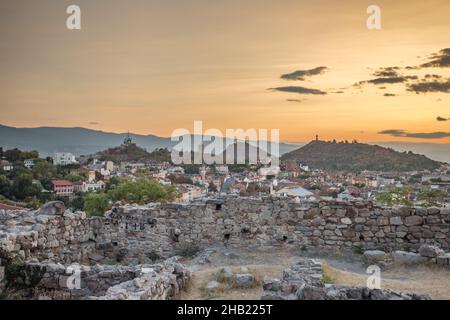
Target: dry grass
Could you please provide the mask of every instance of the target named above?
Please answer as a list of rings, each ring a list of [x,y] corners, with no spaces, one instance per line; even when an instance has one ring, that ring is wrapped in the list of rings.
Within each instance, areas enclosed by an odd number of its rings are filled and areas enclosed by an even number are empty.
[[[430,295],[431,299],[450,299],[450,270],[433,266],[422,266],[417,268],[410,268],[400,267],[387,271],[381,273],[382,278],[381,283],[381,288],[405,292],[411,292]],[[366,286],[367,276],[340,270],[334,268],[326,265],[324,272],[329,277],[333,279],[335,284],[359,286]]]
[[[186,292],[182,292],[179,299],[201,300],[213,298],[218,298],[226,300],[240,299],[245,300],[259,300],[262,294],[262,281],[265,276],[272,277],[280,277],[284,266],[262,265],[247,265],[249,272],[255,276],[255,283],[249,287],[243,288],[237,288],[232,284],[231,286],[223,283],[222,282],[218,289],[212,292],[208,292],[205,290],[207,283],[213,280],[213,276],[216,272],[220,271],[221,267],[205,269],[194,272],[188,289]],[[232,267],[234,273],[240,273],[240,268]]]
[[[263,292],[261,285],[250,288],[240,289],[232,288],[222,288],[213,294],[206,294],[205,289],[208,282],[212,280],[213,274],[225,266],[230,266],[234,272],[239,271],[239,266],[245,266],[261,281],[266,276],[272,278],[278,278],[282,277],[283,270],[297,260],[300,256],[291,252],[281,250],[257,252],[241,250],[235,252],[238,258],[231,259],[227,256],[216,254],[211,257],[212,263],[200,266],[193,274],[189,289],[181,294],[180,299],[202,300],[214,297],[227,300],[238,299],[246,300],[253,299],[259,300]],[[388,289],[405,292],[412,292],[430,295],[434,299],[450,299],[450,268],[444,268],[433,265],[416,268],[404,267],[393,267],[395,268],[381,272],[382,279],[381,283],[382,289]],[[323,267],[325,283],[359,286],[366,286],[367,275],[356,272],[363,272],[358,268],[350,268],[345,264],[335,262],[343,261],[348,262],[347,264],[360,263],[359,260],[347,260],[345,256],[338,259],[321,256]]]
[[[323,275],[323,283],[328,284],[335,284],[336,282],[335,274],[334,269],[332,269],[326,261],[323,261],[322,263]]]

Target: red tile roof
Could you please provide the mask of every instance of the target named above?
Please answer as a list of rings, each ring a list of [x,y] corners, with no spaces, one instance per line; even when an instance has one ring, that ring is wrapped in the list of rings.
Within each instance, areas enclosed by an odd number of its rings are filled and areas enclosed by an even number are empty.
[[[51,181],[52,183],[55,187],[60,186],[58,187],[67,186],[72,186],[73,184],[73,183],[67,180],[53,180]]]

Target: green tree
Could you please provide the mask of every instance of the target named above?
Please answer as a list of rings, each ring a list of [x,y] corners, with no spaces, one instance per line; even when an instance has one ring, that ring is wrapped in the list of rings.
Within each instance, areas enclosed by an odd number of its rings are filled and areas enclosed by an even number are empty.
[[[125,180],[108,192],[109,198],[113,201],[119,201],[121,200],[129,202],[142,203],[146,203],[158,201],[168,201],[173,200],[176,196],[176,189],[174,185],[166,186],[161,184],[155,180],[150,180],[143,178],[141,178],[136,181]]]
[[[32,174],[27,173],[22,173],[13,179],[13,183],[11,188],[11,192],[14,197],[19,200],[24,200],[30,197],[39,197],[41,192],[40,188],[37,184],[33,184]]]
[[[411,189],[406,187],[399,188],[392,186],[390,186],[387,192],[381,192],[376,194],[376,201],[383,204],[390,206],[402,205],[406,206],[410,206],[413,204],[412,203],[409,198],[411,191]]]
[[[440,190],[421,190],[417,198],[418,202],[419,200],[423,206],[428,207],[436,206],[440,206],[440,201],[441,203],[443,199],[448,194],[444,191]]]
[[[84,201],[84,211],[90,216],[102,216],[108,208],[109,206],[108,198],[106,194],[102,193],[98,194],[94,193],[90,193],[85,196]]]
[[[8,178],[4,175],[0,175],[0,194],[6,197],[8,197],[10,193],[11,184]]]

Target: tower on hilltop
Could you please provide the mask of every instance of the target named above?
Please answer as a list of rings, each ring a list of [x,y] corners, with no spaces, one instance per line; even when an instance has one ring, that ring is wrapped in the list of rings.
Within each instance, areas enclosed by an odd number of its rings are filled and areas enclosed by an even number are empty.
[[[131,145],[132,143],[132,138],[130,136],[129,130],[126,137],[124,140],[123,144],[126,146]]]

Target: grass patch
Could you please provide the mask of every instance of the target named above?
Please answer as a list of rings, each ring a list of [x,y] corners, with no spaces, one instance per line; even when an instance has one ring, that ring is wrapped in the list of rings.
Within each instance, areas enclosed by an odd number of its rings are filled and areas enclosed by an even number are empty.
[[[261,286],[263,281],[263,277],[258,270],[252,268],[248,268],[248,272],[242,272],[239,267],[235,267],[237,268],[232,268],[233,277],[227,279],[219,274],[217,277],[217,275],[221,270],[222,268],[218,269],[214,272],[211,272],[207,278],[203,282],[201,287],[204,298],[222,297],[228,295],[233,295],[233,291],[250,290]],[[236,274],[243,274],[245,273],[252,274],[254,278],[254,281],[245,285],[238,285],[236,279]],[[218,282],[219,286],[213,290],[209,290],[206,288],[208,283],[214,280]]]
[[[196,245],[185,244],[175,251],[175,255],[180,256],[186,258],[191,258],[195,256],[200,250],[200,247]]]
[[[353,246],[352,249],[352,251],[356,254],[362,255],[364,252],[364,250],[359,246]]]
[[[334,284],[336,283],[336,279],[332,274],[332,272],[330,266],[325,262],[323,262],[322,265],[323,273],[323,277],[322,279],[324,284]]]
[[[151,262],[155,262],[158,261],[162,259],[160,255],[154,250],[152,250],[152,251],[148,253],[148,257],[153,261]]]

